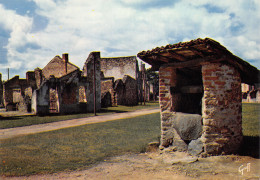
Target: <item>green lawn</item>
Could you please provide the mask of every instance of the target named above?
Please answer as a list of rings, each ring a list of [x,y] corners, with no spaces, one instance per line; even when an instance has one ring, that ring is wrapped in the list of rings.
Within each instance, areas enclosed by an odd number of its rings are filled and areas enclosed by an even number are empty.
[[[260,133],[260,104],[258,103],[243,103],[242,108],[242,120],[243,136],[244,134],[243,140],[243,144],[242,144],[240,149],[239,154],[245,156],[249,156],[254,157],[259,159],[260,158],[259,153]]]
[[[243,129],[243,135],[246,136],[259,136],[260,134],[260,103],[243,103],[242,105],[242,109]]]
[[[88,117],[93,116],[95,115],[92,113],[87,113],[85,114],[78,114],[64,115],[44,116],[23,116],[5,117],[1,117],[0,115],[0,129],[3,129],[17,127],[33,125],[59,121],[73,119]],[[144,106],[145,105],[133,106],[120,106],[114,107],[102,108],[100,112],[96,114],[98,115],[102,115],[112,113],[130,112],[131,111],[137,110],[150,108],[159,107],[159,106],[158,102],[149,102]]]
[[[126,119],[101,123],[87,125],[48,132],[18,137],[1,141],[0,157],[2,158],[0,163],[1,169],[0,171],[2,175],[11,176],[28,175],[38,173],[51,173],[60,171],[80,169],[88,167],[111,156],[118,155],[128,152],[144,152],[148,143],[152,141],[157,141],[160,136],[160,114],[158,113]]]
[[[47,173],[87,168],[114,155],[118,155],[129,152],[143,152],[147,144],[152,141],[158,141],[160,134],[160,114],[156,113],[148,115],[114,121],[87,125],[47,132],[24,136],[3,140],[1,140],[0,159],[0,174],[8,176],[12,176],[36,174]],[[259,112],[260,104],[243,104],[243,132],[245,140],[239,153],[241,155],[248,155],[254,157],[259,158]]]

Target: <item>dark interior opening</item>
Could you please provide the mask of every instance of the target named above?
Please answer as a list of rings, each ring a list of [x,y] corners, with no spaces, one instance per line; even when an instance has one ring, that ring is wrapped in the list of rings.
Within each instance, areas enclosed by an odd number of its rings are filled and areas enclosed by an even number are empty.
[[[186,113],[195,114],[202,114],[201,110],[202,108],[203,87],[201,68],[192,69],[188,68],[184,68],[182,69],[177,69],[177,83],[175,87],[171,87],[171,94],[176,97],[173,103],[175,103],[175,109],[173,109],[173,111]]]

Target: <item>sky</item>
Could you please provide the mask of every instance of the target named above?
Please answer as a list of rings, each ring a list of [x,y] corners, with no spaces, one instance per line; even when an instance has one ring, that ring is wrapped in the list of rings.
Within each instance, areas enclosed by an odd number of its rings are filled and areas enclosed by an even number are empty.
[[[166,45],[199,38],[204,38],[209,37],[219,42],[235,55],[250,63],[252,65],[260,69],[260,0],[220,0],[216,1],[202,0],[94,0],[0,0],[0,72],[5,81],[7,78],[7,68],[10,68],[10,78],[16,75],[20,75],[21,79],[25,77],[25,73],[38,67],[42,68],[54,57],[63,53],[69,53],[69,61],[76,65],[81,69],[90,52],[95,51],[100,51],[102,57],[132,56],[143,50],[147,50]]]

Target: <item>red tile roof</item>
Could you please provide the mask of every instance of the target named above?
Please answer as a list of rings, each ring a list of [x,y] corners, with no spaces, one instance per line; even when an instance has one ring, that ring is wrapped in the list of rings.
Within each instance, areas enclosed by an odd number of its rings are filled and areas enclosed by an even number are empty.
[[[159,66],[175,66],[176,68],[199,67],[204,63],[217,62],[221,62],[230,64],[235,67],[239,70],[243,81],[249,84],[258,83],[259,79],[260,71],[256,68],[240,58],[234,55],[218,42],[212,39],[208,38],[203,39],[199,38],[188,42],[180,42],[176,44],[169,44],[165,46],[155,48],[151,50],[139,52],[137,55],[139,58],[151,65],[154,70],[159,70]]]

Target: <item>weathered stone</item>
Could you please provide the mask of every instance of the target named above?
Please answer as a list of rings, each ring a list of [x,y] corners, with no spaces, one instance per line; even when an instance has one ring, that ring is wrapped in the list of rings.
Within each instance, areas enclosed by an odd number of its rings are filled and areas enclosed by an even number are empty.
[[[147,147],[146,150],[148,152],[153,152],[158,151],[158,150],[160,143],[158,142],[150,142]]]
[[[188,148],[188,153],[191,155],[196,156],[200,154],[203,150],[203,143],[200,138],[199,139],[193,140],[189,143]]]
[[[181,138],[177,132],[174,128],[172,128],[166,132],[163,137],[163,139],[161,139],[161,145],[166,147],[171,146],[171,145],[176,146],[178,151],[186,151],[187,149],[187,145]]]
[[[189,158],[185,158],[173,160],[172,159],[171,164],[176,164],[180,163],[183,164],[187,164],[192,163],[198,161],[198,158],[194,157],[193,158],[187,157]]]
[[[192,140],[196,139],[200,137],[202,132],[202,122],[201,124],[202,119],[201,115],[193,114],[177,113],[171,117],[174,125],[174,127],[180,136],[182,140]]]

